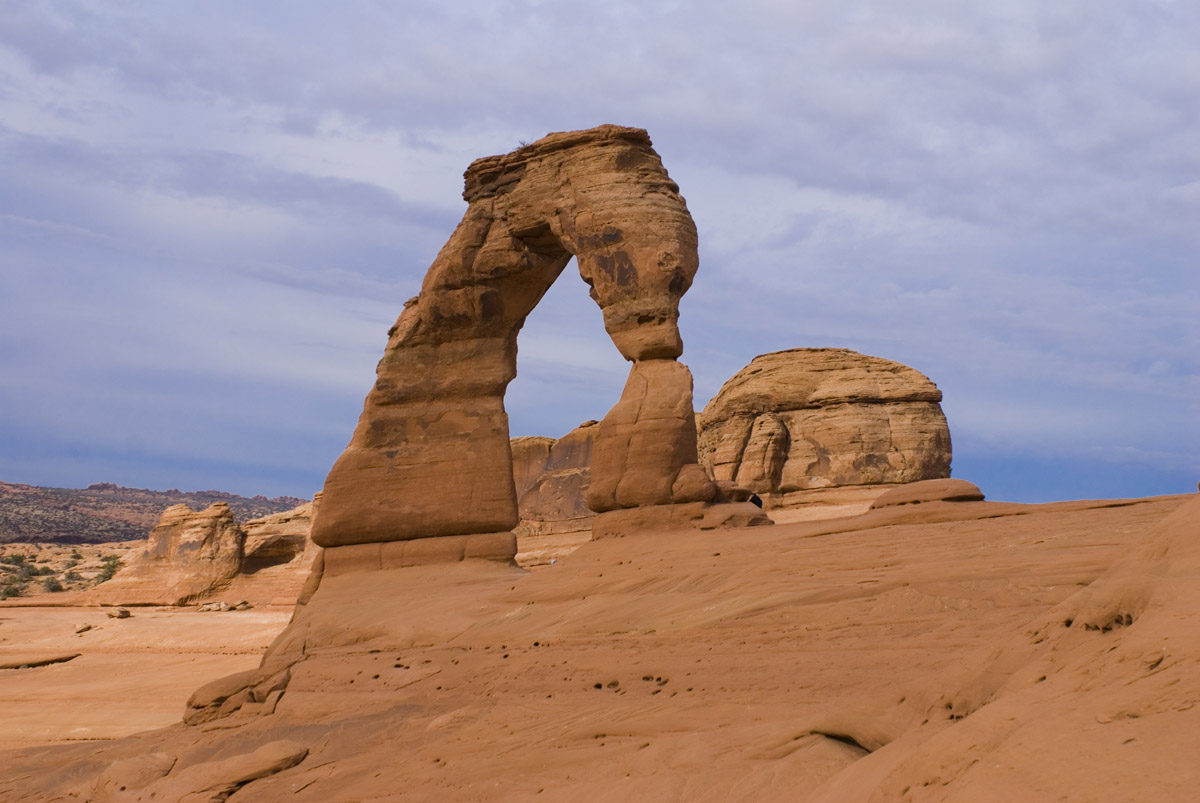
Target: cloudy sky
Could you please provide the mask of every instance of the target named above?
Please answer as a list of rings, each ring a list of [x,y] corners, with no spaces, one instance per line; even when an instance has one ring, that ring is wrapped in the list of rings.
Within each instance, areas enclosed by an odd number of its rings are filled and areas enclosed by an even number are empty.
[[[997,499],[1033,501],[1195,492],[1200,464],[1200,5],[1186,0],[1015,0],[1003,3],[756,0],[733,2],[401,1],[107,2],[8,3],[0,17],[0,480],[69,487],[105,480],[136,486],[311,496],[351,434],[391,324],[462,214],[461,173],[474,157],[505,152],[547,133],[609,123],[646,127],[701,231],[701,272],[683,303],[681,324],[699,406],[755,354],[798,346],[842,346],[916,366],[941,386],[954,444],[953,470]],[[601,418],[619,395],[626,371],[577,275],[568,268],[521,333],[519,375],[507,394],[513,434],[560,435],[584,419]]]

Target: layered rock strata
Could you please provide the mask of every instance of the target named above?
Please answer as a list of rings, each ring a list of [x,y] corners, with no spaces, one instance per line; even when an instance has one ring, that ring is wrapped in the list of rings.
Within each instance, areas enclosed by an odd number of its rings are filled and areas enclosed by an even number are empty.
[[[814,489],[904,483],[950,476],[951,444],[947,422],[940,408],[941,392],[925,375],[903,364],[843,349],[797,349],[761,355],[727,381],[700,416],[699,455],[713,478],[734,482],[779,502],[782,496]]]

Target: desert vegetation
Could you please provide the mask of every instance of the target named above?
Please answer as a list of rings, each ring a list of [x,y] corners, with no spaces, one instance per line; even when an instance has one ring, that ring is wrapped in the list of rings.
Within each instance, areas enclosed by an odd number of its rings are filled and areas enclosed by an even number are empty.
[[[11,544],[0,546],[0,599],[5,599],[68,591],[82,591],[111,579],[124,563],[126,553],[141,545],[137,542],[127,543],[82,545],[72,548],[49,544]]]

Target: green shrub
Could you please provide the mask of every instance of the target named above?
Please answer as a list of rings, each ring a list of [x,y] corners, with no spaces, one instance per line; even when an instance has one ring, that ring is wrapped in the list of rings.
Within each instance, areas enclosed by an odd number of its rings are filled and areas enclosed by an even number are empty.
[[[82,554],[77,551],[73,551],[70,556],[74,561],[82,560]]]
[[[43,584],[44,589],[49,592],[60,592],[64,590],[59,580],[55,577],[48,577]]]
[[[64,579],[68,582],[78,582],[83,578],[78,573],[72,570],[68,570],[64,575]]]
[[[96,579],[97,584],[105,582],[111,579],[122,565],[121,559],[115,555],[108,555],[101,558],[104,567]]]
[[[26,560],[24,555],[20,554],[10,555],[7,554],[0,556],[0,563],[16,566],[19,566],[25,564]]]
[[[0,588],[0,599],[6,599],[12,597],[17,597],[22,596],[25,590],[25,585],[9,581],[9,583]]]

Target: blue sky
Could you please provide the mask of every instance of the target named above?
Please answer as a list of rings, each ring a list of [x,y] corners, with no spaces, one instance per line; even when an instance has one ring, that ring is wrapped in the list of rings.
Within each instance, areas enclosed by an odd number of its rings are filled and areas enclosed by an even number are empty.
[[[1200,50],[1200,5],[1188,2],[769,2],[289,2],[74,2],[9,4],[0,23],[0,480],[72,487],[105,480],[135,486],[311,496],[349,437],[392,323],[463,212],[461,173],[471,161],[553,132],[613,123],[647,128],[701,231],[701,268],[680,321],[699,406],[756,354],[798,346],[842,346],[914,365],[941,386],[954,444],[953,475],[977,481],[991,498],[1031,501],[1191,492],[1200,478]],[[579,278],[569,269],[528,321],[508,402],[513,434],[561,434],[613,405],[627,372]]]

